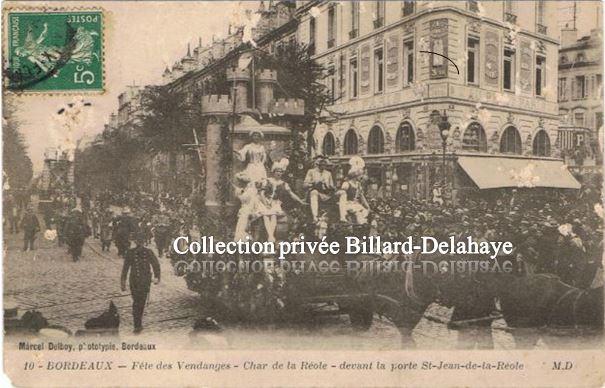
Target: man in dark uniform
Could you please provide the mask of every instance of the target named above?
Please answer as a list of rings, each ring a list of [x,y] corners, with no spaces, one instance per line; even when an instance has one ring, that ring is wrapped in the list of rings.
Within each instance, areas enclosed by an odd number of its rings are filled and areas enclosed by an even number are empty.
[[[124,209],[123,213],[113,221],[113,228],[114,226],[113,235],[114,243],[118,250],[118,255],[124,257],[125,253],[130,247],[130,239],[132,235],[136,230],[136,224],[135,220],[131,217],[129,209]]]
[[[163,212],[158,216],[154,216],[153,223],[154,224],[153,231],[155,242],[159,257],[162,257],[164,252],[168,252],[169,248],[170,233],[169,222],[168,218]]]
[[[145,234],[138,232],[135,238],[135,247],[127,250],[124,256],[125,258],[121,275],[121,290],[126,291],[126,277],[130,271],[129,283],[133,304],[134,333],[138,333],[142,331],[142,320],[145,304],[150,290],[151,278],[151,272],[153,269],[154,280],[154,284],[158,284],[160,280],[160,265],[156,257],[152,251],[144,246]]]
[[[57,219],[56,223],[57,233],[57,239],[58,245],[59,247],[63,246],[63,243],[65,243],[65,227],[67,222],[68,216],[67,218],[66,210],[62,208],[61,210],[57,212]]]
[[[37,234],[40,230],[40,226],[39,221],[37,217],[33,212],[32,207],[28,207],[22,219],[21,226],[24,232],[24,242],[23,251],[34,250],[34,242]]]
[[[84,216],[80,210],[74,209],[69,216],[66,221],[64,230],[65,240],[68,246],[68,250],[71,255],[74,262],[78,261],[82,254],[82,250],[85,239],[90,235],[90,230],[84,219]]]
[[[99,236],[101,241],[102,251],[109,251],[111,245],[112,237],[112,218],[111,212],[108,210],[101,214],[99,224]]]

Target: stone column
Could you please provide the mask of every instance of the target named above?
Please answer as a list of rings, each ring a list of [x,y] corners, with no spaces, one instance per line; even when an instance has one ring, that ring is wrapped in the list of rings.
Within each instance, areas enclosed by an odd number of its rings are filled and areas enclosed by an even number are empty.
[[[211,116],[206,129],[206,166],[205,184],[206,188],[205,199],[205,205],[211,207],[215,207],[219,205],[219,195],[217,185],[219,181],[220,171],[220,156],[219,151],[221,147],[221,133],[226,122],[225,120],[218,116]]]

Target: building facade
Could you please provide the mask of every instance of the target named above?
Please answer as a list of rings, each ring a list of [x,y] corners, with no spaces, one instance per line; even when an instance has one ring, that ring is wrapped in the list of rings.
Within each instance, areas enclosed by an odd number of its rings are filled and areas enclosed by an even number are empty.
[[[429,198],[435,185],[442,185],[454,195],[472,187],[487,188],[533,185],[522,180],[524,168],[549,170],[561,168],[560,151],[557,145],[558,116],[557,95],[558,41],[555,36],[557,10],[554,1],[380,1],[338,2],[309,1],[297,3],[298,39],[309,46],[317,60],[334,74],[326,82],[334,101],[315,133],[318,151],[341,163],[354,154],[363,156],[366,161],[372,190],[380,194],[394,194],[418,198]],[[484,183],[479,175],[501,175],[501,182]],[[577,187],[577,182],[565,178],[566,183],[552,184]],[[538,185],[551,186],[546,178]],[[341,178],[344,171],[340,170],[336,174]]]
[[[284,43],[295,42],[297,21],[294,17],[295,5],[293,1],[261,1],[257,10],[247,12],[240,25],[229,25],[227,37],[219,39],[214,36],[205,45],[200,38],[196,48],[186,47],[186,54],[163,72],[160,87],[176,92],[188,100],[194,120],[198,124],[191,127],[194,139],[193,144],[184,144],[182,152],[160,153],[155,155],[146,162],[150,178],[141,186],[152,192],[179,191],[184,194],[194,191],[202,191],[210,207],[219,204],[217,185],[221,175],[219,152],[224,141],[221,137],[221,131],[229,127],[234,138],[229,146],[238,149],[248,141],[248,132],[253,128],[262,130],[266,135],[266,141],[272,143],[279,141],[282,150],[289,139],[288,117],[301,115],[304,108],[303,101],[274,98],[273,90],[277,80],[275,70],[254,68],[250,61],[242,65],[245,56],[254,56],[255,52],[272,54]],[[139,99],[133,97],[134,92],[127,90],[120,97],[118,116],[120,122],[126,123],[136,119],[140,112],[133,109]],[[235,170],[243,166],[236,163]],[[249,23],[257,19],[255,24]]]
[[[602,32],[599,28],[592,30],[590,35],[577,39],[577,29],[566,28],[562,32],[559,57],[558,96],[561,122],[560,127],[560,145],[567,163],[574,166],[594,166],[601,164],[603,129],[603,45]]]

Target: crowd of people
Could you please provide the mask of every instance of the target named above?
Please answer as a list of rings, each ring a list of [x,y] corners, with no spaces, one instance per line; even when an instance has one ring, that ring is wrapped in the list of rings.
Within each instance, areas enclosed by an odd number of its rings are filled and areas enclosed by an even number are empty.
[[[123,257],[137,235],[141,234],[146,245],[150,245],[153,239],[160,257],[168,251],[169,243],[175,236],[188,233],[194,223],[194,214],[190,197],[176,196],[164,193],[153,195],[134,191],[117,193],[102,191],[93,197],[85,194],[79,197],[59,195],[51,199],[51,204],[44,214],[46,229],[56,232],[56,239],[59,246],[67,244],[74,261],[79,260],[84,239],[89,237],[100,241],[102,251],[109,251],[112,245],[116,247],[118,255]]]
[[[303,186],[308,192],[299,196],[280,178],[287,165],[272,169],[278,177],[271,193],[283,195],[285,212],[279,200],[269,207],[277,217],[290,216],[292,222],[321,223],[323,210],[331,206],[337,215],[350,213],[352,222],[369,222],[373,234],[379,234],[385,239],[399,240],[408,236],[433,236],[439,240],[452,235],[459,237],[472,236],[475,240],[498,241],[511,241],[515,247],[514,256],[527,272],[555,274],[568,284],[581,288],[590,288],[602,264],[600,259],[603,248],[603,209],[599,182],[585,182],[580,192],[539,194],[531,189],[507,189],[467,196],[454,206],[440,201],[407,199],[399,196],[366,198],[357,173],[340,184],[347,189],[354,184],[354,193],[349,195],[345,189],[344,201],[331,193],[335,192],[334,184],[324,178],[324,172],[329,174],[324,159],[320,159],[315,168],[310,170]],[[80,260],[84,240],[89,237],[100,240],[102,251],[108,251],[113,244],[121,257],[130,246],[136,233],[142,233],[146,245],[153,243],[160,257],[167,253],[173,239],[178,236],[213,234],[208,229],[208,217],[203,217],[203,204],[189,196],[164,193],[154,195],[136,191],[117,193],[103,191],[93,197],[84,194],[79,198],[66,194],[55,195],[42,212],[47,239],[56,239],[59,246],[66,245],[74,261]],[[24,250],[34,249],[35,236],[42,228],[31,205],[17,206],[13,197],[7,195],[4,204],[4,217],[5,233],[24,231]],[[234,223],[226,228],[234,234],[223,238],[241,238],[249,232],[250,209],[245,202],[244,189],[238,189],[242,202],[237,219],[221,220]],[[254,191],[264,195],[267,188],[254,185]],[[248,187],[249,180],[239,176],[240,180]],[[344,211],[337,212],[344,202]],[[294,225],[292,231],[301,229]],[[347,222],[345,218],[335,221]]]
[[[76,196],[69,194],[55,195],[41,212],[44,219],[44,237],[66,246],[74,261],[80,260],[85,238],[99,239],[102,251],[109,251],[114,244],[119,255],[136,267],[130,253],[137,251],[155,257],[146,247],[153,244],[159,257],[169,254],[171,242],[179,236],[215,235],[210,226],[211,221],[226,224],[229,234],[217,237],[237,240],[249,235],[252,222],[263,225],[266,232],[264,238],[271,240],[285,238],[274,234],[277,219],[287,216],[290,220],[290,236],[303,230],[301,224],[312,225],[315,236],[322,233],[319,227],[327,222],[346,224],[367,224],[371,234],[380,235],[383,239],[402,240],[409,236],[432,236],[441,241],[453,235],[458,239],[470,236],[477,241],[511,241],[515,249],[511,257],[524,272],[554,274],[567,284],[583,289],[602,286],[603,216],[600,180],[584,183],[580,191],[564,192],[542,192],[537,189],[504,189],[471,193],[454,204],[437,199],[411,199],[398,196],[379,196],[365,195],[364,166],[353,160],[345,181],[334,184],[325,158],[318,158],[302,185],[304,193],[296,193],[282,178],[288,163],[276,162],[271,171],[271,177],[254,182],[244,174],[237,174],[235,192],[241,203],[232,218],[216,219],[208,217],[199,197],[161,193],[155,195],[137,191],[116,193],[108,191]],[[42,229],[30,204],[23,207],[20,223],[13,220],[13,206],[5,207],[5,233],[21,227],[24,232],[24,250],[33,249],[37,233]],[[262,201],[262,212],[255,215],[252,199]],[[325,215],[331,208],[333,215],[331,219]]]
[[[594,282],[602,282],[603,220],[603,209],[599,190],[586,187],[579,193],[555,194],[540,196],[530,190],[525,192],[521,189],[509,189],[476,198],[467,198],[454,207],[430,200],[370,199],[370,206],[373,210],[371,221],[377,233],[385,238],[397,239],[406,236],[433,236],[439,240],[450,236],[462,237],[471,236],[476,240],[493,241],[512,241],[514,248],[513,257],[527,273],[548,273],[557,275],[564,282],[579,288],[595,286]]]

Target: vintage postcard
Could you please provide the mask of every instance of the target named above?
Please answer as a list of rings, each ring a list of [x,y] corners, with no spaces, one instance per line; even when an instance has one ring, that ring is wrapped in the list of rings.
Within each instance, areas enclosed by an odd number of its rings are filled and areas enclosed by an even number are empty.
[[[17,386],[335,386],[352,387],[391,386],[563,386],[602,387],[605,383],[603,235],[603,9],[601,1],[292,1],[2,1],[2,235],[3,371],[8,383]]]

